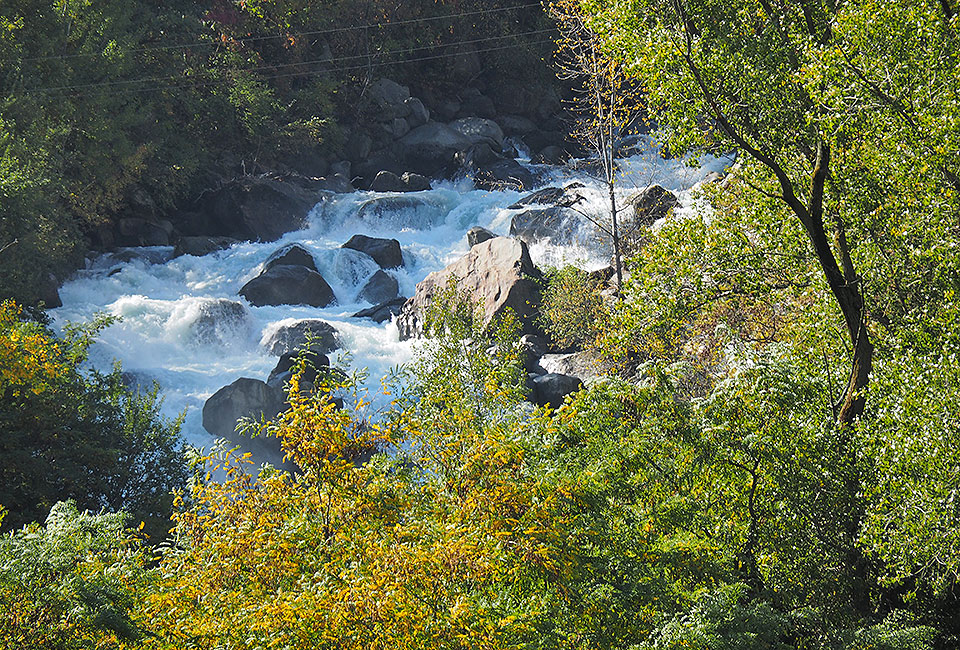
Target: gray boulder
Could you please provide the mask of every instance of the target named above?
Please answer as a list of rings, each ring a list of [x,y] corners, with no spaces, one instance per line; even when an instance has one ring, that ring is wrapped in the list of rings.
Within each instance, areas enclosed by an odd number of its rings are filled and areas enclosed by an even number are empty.
[[[474,182],[477,188],[494,191],[507,189],[520,190],[534,186],[537,182],[536,177],[527,169],[514,159],[502,158],[495,161],[477,166],[477,171],[474,177]]]
[[[387,122],[393,119],[406,117],[410,112],[411,108],[406,103],[410,96],[409,89],[389,79],[381,78],[376,81],[368,88],[367,95],[371,106],[375,111],[374,119],[383,122]]]
[[[502,130],[498,124],[491,120],[478,117],[466,117],[451,122],[449,126],[467,139],[473,144],[487,144],[496,151],[502,151],[504,135]]]
[[[540,359],[540,366],[548,373],[553,373],[577,377],[585,382],[599,375],[608,369],[608,365],[597,352],[588,350],[564,354],[543,354]]]
[[[546,187],[526,195],[508,207],[508,209],[521,209],[529,205],[543,205],[563,207],[569,207],[578,203],[584,199],[576,190],[585,187],[582,183],[574,182],[562,188],[554,186]]]
[[[374,180],[370,183],[369,190],[377,192],[403,192],[408,191],[406,185],[399,176],[392,172],[387,170],[382,170],[376,174]]]
[[[358,298],[375,305],[390,301],[396,299],[399,295],[399,288],[398,281],[392,276],[386,273],[382,270],[378,270],[368,281],[358,294]]]
[[[494,238],[499,236],[487,229],[479,226],[469,229],[466,236],[468,245],[471,248],[477,244]]]
[[[401,180],[406,187],[406,191],[413,192],[431,190],[431,183],[426,177],[420,174],[409,172],[405,172],[400,176]]]
[[[372,237],[360,234],[356,234],[341,247],[362,252],[370,256],[383,269],[397,268],[403,265],[402,251],[398,240]]]
[[[174,250],[174,257],[178,257],[182,255],[191,255],[199,257],[209,254],[218,250],[222,250],[228,248],[240,240],[229,237],[199,236],[185,236],[179,238]]]
[[[339,332],[333,326],[326,322],[318,319],[304,319],[288,325],[283,325],[270,335],[263,344],[270,354],[280,356],[306,349],[323,354],[327,354],[341,347]]]
[[[324,354],[309,350],[304,352],[296,351],[283,354],[275,367],[271,372],[266,382],[269,386],[282,389],[286,383],[294,376],[292,371],[300,355],[304,355],[306,363],[302,379],[306,382],[315,383],[318,372],[330,367],[329,358]]]
[[[282,464],[283,456],[278,439],[271,437],[262,437],[252,438],[239,435],[236,431],[237,421],[244,417],[258,420],[262,418],[272,419],[285,409],[285,398],[282,391],[256,379],[248,378],[240,378],[231,384],[218,390],[205,403],[202,410],[202,426],[212,435],[225,438],[250,451],[259,462],[270,462],[278,466]]]
[[[399,314],[403,305],[405,304],[407,298],[399,297],[398,298],[379,304],[367,309],[362,310],[354,314],[353,317],[360,318],[369,318],[378,323],[382,323],[388,321],[393,317]]]
[[[299,304],[323,307],[335,303],[336,299],[332,289],[323,277],[318,272],[302,266],[278,265],[266,270],[243,286],[238,293],[249,301],[253,306]]]
[[[288,244],[273,252],[267,259],[264,264],[264,271],[277,266],[289,265],[290,266],[301,266],[312,270],[317,271],[314,258],[308,251],[298,244]]]
[[[558,166],[566,163],[571,157],[570,153],[563,147],[555,145],[548,145],[539,151],[536,155],[532,157],[532,162],[539,164],[545,164]]]
[[[567,375],[553,373],[538,376],[533,379],[533,389],[531,397],[532,401],[539,406],[556,408],[560,406],[566,396],[582,389],[583,383],[579,378]]]
[[[473,246],[464,257],[443,269],[430,274],[417,286],[415,294],[404,306],[398,321],[401,340],[422,335],[422,323],[436,293],[445,289],[451,280],[455,280],[459,289],[478,302],[482,313],[482,322],[485,327],[511,311],[518,317],[522,330],[528,333],[537,333],[536,319],[540,298],[539,271],[532,263],[526,244],[516,239],[497,237]]]
[[[536,124],[528,118],[517,115],[502,115],[497,118],[497,123],[501,126],[504,133],[510,135],[522,135],[533,132],[537,129]]]
[[[472,143],[468,138],[445,124],[430,122],[414,129],[398,141],[401,156],[409,170],[431,177],[448,168],[453,162],[455,155],[459,152],[469,149]]]
[[[626,203],[634,209],[634,218],[637,223],[649,226],[658,220],[667,216],[671,210],[679,206],[680,202],[674,194],[658,185],[652,185],[641,192],[629,198]]]
[[[430,116],[429,111],[419,98],[411,97],[404,101],[409,110],[406,120],[413,129],[429,122]]]

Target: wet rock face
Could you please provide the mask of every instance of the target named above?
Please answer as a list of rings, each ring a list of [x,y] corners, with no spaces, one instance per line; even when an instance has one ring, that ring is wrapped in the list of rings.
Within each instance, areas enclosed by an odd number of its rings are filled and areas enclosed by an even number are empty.
[[[221,250],[228,248],[239,241],[231,237],[195,236],[185,236],[178,239],[174,252],[174,257],[185,255],[191,255],[199,257]]]
[[[285,398],[283,392],[258,379],[240,378],[231,384],[222,388],[212,395],[205,403],[202,410],[202,426],[212,435],[225,438],[251,451],[259,461],[271,462],[279,466],[282,462],[283,456],[278,439],[263,437],[252,438],[238,434],[236,430],[237,422],[242,418],[251,418],[257,420],[263,418],[272,419],[285,408]]]
[[[468,246],[471,248],[477,244],[499,236],[487,229],[479,226],[477,226],[470,229],[467,233],[467,238]]]
[[[397,298],[399,294],[399,288],[398,281],[392,276],[386,273],[382,270],[378,270],[370,279],[359,293],[358,297],[363,300],[375,305],[393,300]]]
[[[331,287],[319,273],[304,266],[278,265],[266,270],[243,286],[238,293],[255,306],[274,305],[291,305],[302,304],[317,307],[324,307],[336,302],[336,298]]]
[[[549,406],[556,408],[560,406],[566,396],[583,388],[583,382],[578,377],[554,373],[549,373],[533,378],[533,389],[531,398],[534,403],[540,406]]]
[[[324,354],[308,350],[303,352],[295,351],[282,354],[275,368],[271,372],[266,382],[269,386],[282,389],[286,383],[293,377],[293,369],[302,353],[306,362],[302,378],[303,382],[315,383],[318,373],[330,367],[329,358]]]
[[[317,271],[314,258],[308,251],[298,244],[289,244],[275,251],[269,256],[264,265],[265,270],[278,266],[288,265],[291,266],[301,266],[312,270]]]
[[[565,208],[557,207],[527,210],[514,216],[511,221],[510,234],[528,243],[548,239],[558,243],[569,243],[574,237],[579,225],[579,215]]]
[[[484,327],[504,316],[507,311],[512,311],[518,318],[523,331],[530,333],[538,331],[535,321],[540,301],[539,270],[532,264],[526,244],[516,239],[497,237],[474,245],[467,255],[440,271],[434,272],[417,285],[416,293],[404,306],[397,322],[401,339],[413,338],[422,334],[422,323],[436,293],[445,289],[453,278],[459,288],[480,303]]]
[[[191,210],[190,219],[182,219],[181,229],[188,234],[226,236],[249,240],[274,241],[286,233],[302,227],[306,216],[320,198],[320,192],[311,179],[296,177],[260,177],[246,176],[234,180],[215,190],[208,192],[201,196]]]
[[[669,211],[681,205],[678,199],[674,194],[659,185],[652,185],[641,192],[629,198],[626,204],[634,208],[634,218],[637,223],[648,226],[660,219],[668,216]]]
[[[288,325],[281,326],[264,342],[264,346],[270,354],[279,356],[305,349],[322,354],[327,354],[341,347],[340,335],[336,328],[324,321],[317,319],[304,319]]]
[[[402,306],[406,303],[407,299],[403,297],[398,298],[379,304],[367,309],[362,310],[354,314],[353,317],[358,318],[369,318],[375,322],[380,323],[388,321],[401,312]]]
[[[358,233],[341,247],[359,251],[365,253],[375,260],[380,267],[384,269],[396,268],[403,265],[402,253],[399,240],[369,237]]]

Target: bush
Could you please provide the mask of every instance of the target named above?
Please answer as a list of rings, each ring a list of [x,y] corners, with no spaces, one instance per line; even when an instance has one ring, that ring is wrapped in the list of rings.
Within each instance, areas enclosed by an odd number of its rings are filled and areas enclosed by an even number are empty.
[[[601,292],[602,282],[598,277],[571,265],[547,272],[545,280],[546,285],[543,294],[541,312],[541,325],[557,346],[562,348],[583,347],[593,343],[603,328],[607,313]]]

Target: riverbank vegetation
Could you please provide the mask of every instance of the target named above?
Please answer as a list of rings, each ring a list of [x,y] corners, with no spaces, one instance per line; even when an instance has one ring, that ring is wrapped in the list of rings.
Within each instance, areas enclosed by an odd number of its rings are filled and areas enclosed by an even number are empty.
[[[161,545],[145,544],[134,519],[81,513],[76,504],[58,503],[42,524],[2,500],[17,531],[0,538],[0,639],[10,647],[101,648],[527,648],[943,650],[960,646],[960,369],[960,189],[956,180],[960,134],[960,20],[950,0],[901,2],[647,1],[558,0],[604,38],[604,47],[628,62],[669,151],[735,150],[738,162],[721,181],[702,186],[697,207],[647,230],[616,297],[599,298],[594,275],[563,269],[550,277],[542,324],[558,345],[588,347],[615,369],[553,409],[529,405],[517,329],[509,318],[484,330],[466,297],[451,293],[430,319],[414,363],[387,382],[392,404],[375,418],[348,375],[330,371],[309,384],[297,373],[289,386],[290,409],[274,421],[250,425],[260,435],[276,436],[301,471],[258,470],[228,448],[214,448],[175,499],[171,536]],[[37,400],[82,377],[72,365],[80,352],[21,319],[12,305],[4,313],[2,396]],[[153,398],[119,407],[156,416]]]

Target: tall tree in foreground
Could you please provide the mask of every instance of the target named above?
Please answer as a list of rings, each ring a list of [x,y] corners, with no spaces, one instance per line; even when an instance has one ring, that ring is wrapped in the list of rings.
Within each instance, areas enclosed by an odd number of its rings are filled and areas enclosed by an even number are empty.
[[[832,407],[841,466],[835,469],[846,475],[846,514],[842,538],[854,607],[863,614],[870,610],[868,567],[857,542],[864,511],[854,435],[865,408],[879,326],[894,327],[911,312],[912,288],[897,283],[914,269],[891,261],[909,259],[897,239],[914,228],[909,221],[926,218],[931,229],[944,230],[943,218],[956,215],[956,161],[947,151],[957,136],[951,125],[957,113],[957,34],[949,3],[900,2],[895,9],[873,2],[809,2],[682,0],[579,1],[579,5],[592,16],[590,25],[607,36],[606,48],[631,63],[633,73],[645,88],[652,117],[660,124],[673,152],[710,147],[738,150],[745,165],[740,177],[760,197],[800,224],[844,332],[848,369],[841,397]],[[828,320],[820,325],[826,340],[831,326]],[[894,270],[893,277],[881,274],[885,266]],[[929,204],[933,196],[942,198],[935,207]]]

